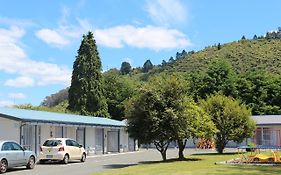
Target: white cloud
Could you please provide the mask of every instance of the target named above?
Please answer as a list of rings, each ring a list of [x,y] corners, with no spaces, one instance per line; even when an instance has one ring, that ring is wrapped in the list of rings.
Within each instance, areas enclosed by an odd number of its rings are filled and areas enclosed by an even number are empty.
[[[5,100],[0,100],[0,107],[10,107],[14,105],[15,104],[11,101]]]
[[[36,25],[33,21],[24,19],[10,18],[4,17],[0,17],[0,24],[2,24],[10,26],[19,26],[23,27],[36,26]]]
[[[186,21],[187,19],[187,10],[183,3],[182,4],[181,0],[146,0],[146,4],[145,9],[148,13],[152,20],[155,21],[155,22],[163,25],[167,25],[175,23],[181,23]]]
[[[9,98],[16,99],[23,99],[27,97],[22,93],[9,93],[8,96]]]
[[[15,79],[11,79],[7,80],[4,84],[5,86],[18,87],[29,87],[34,86],[35,83],[33,79],[29,77],[26,77],[23,76],[19,77]]]
[[[109,47],[118,48],[122,48],[126,45],[138,48],[146,48],[159,51],[164,49],[185,48],[192,45],[191,41],[184,34],[179,31],[175,29],[171,29],[163,27],[148,26],[144,27],[137,27],[130,25],[123,25],[105,29],[98,29],[94,31],[97,43]]]
[[[58,21],[58,25],[57,27],[52,29],[48,28],[43,28],[38,31],[35,33],[36,37],[43,41],[44,42],[52,46],[59,47],[63,47],[68,45],[72,43],[70,42],[76,39],[80,39],[83,34],[92,29],[92,25],[89,23],[87,19],[82,19],[76,18],[75,20],[76,24],[70,24],[68,23],[68,19],[70,16],[70,8],[63,6],[61,10],[61,14],[62,14],[59,20]]]
[[[21,38],[24,35],[25,31],[18,27],[11,27],[7,29],[0,28],[0,71],[3,71],[7,73],[14,74],[18,75],[18,78],[12,80],[12,79],[6,81],[4,85],[10,86],[21,87],[26,86],[39,85],[58,84],[69,85],[71,77],[71,71],[66,67],[55,64],[40,61],[36,61],[29,58],[26,54],[24,50],[20,47],[19,42]]]
[[[38,31],[37,30],[36,35],[37,37],[42,40],[48,44],[54,44],[56,46],[64,46],[69,44],[70,43],[69,40],[59,34],[57,31],[49,29],[42,29]]]

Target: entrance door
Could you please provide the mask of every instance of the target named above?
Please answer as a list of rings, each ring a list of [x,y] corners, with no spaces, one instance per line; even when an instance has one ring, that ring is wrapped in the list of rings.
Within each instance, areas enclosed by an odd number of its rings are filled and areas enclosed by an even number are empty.
[[[108,131],[107,134],[108,138],[107,136],[107,151],[110,152],[118,152],[118,132],[116,131]]]
[[[85,147],[84,142],[85,133],[84,132],[84,128],[78,127],[76,131],[76,140],[77,142]]]
[[[103,129],[97,128],[95,130],[95,150],[96,154],[100,154],[103,153],[103,140],[104,138],[103,133]]]
[[[35,151],[35,126],[31,125],[24,125],[22,128],[22,145],[24,148],[25,149]]]

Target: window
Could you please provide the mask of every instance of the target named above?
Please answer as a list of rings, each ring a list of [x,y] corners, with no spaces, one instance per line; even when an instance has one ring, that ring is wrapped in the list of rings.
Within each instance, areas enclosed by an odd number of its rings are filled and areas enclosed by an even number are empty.
[[[1,150],[4,151],[8,151],[12,150],[12,146],[10,142],[7,142],[3,144]]]
[[[54,147],[58,146],[62,144],[62,141],[60,140],[49,140],[45,141],[46,142],[42,145],[45,146],[50,147]]]
[[[7,142],[3,144],[1,150],[4,151],[19,151],[23,150],[21,146],[16,143],[12,142]]]
[[[79,147],[81,146],[76,142],[77,141],[72,140],[72,146]]]
[[[66,140],[66,145],[68,146],[72,146],[72,141],[70,140]]]
[[[11,141],[12,149],[13,150],[18,151],[22,151],[23,150],[21,146],[16,143],[12,142]]]

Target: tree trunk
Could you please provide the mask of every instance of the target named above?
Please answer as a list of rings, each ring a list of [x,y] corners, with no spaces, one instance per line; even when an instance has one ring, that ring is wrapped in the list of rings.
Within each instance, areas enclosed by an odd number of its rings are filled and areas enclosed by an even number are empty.
[[[167,160],[166,153],[167,149],[169,145],[169,141],[154,141],[154,146],[155,144],[156,148],[161,154],[163,161],[166,161]]]
[[[216,139],[216,149],[219,154],[222,154],[225,147],[227,143],[227,141],[221,137],[218,138],[220,139]]]
[[[162,160],[165,161],[167,160],[166,154],[166,150],[165,152],[161,152]]]
[[[186,145],[187,139],[183,140],[180,139],[176,142],[178,142],[179,152],[178,151],[179,159],[180,160],[184,160],[185,159],[184,156],[184,150]]]

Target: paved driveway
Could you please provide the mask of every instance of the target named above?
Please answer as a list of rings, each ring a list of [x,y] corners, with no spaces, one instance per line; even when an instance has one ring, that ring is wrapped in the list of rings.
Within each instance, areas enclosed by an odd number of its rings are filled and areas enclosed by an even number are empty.
[[[48,163],[43,165],[39,164],[32,170],[27,170],[23,167],[24,168],[15,168],[8,171],[6,175],[66,175],[89,175],[95,172],[99,172],[103,171],[135,165],[141,162],[150,161],[161,161],[161,156],[159,152],[155,150],[151,149],[152,150],[144,150],[136,152],[130,153],[124,153],[113,155],[107,155],[91,157],[88,157],[85,163],[76,162],[72,162],[66,165],[58,163]],[[167,153],[167,158],[173,158],[177,157],[177,149],[170,149]],[[200,152],[203,150],[186,149],[185,154],[191,154]],[[213,151],[203,151],[204,152],[215,152]]]

